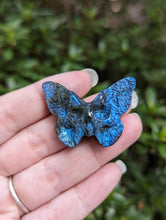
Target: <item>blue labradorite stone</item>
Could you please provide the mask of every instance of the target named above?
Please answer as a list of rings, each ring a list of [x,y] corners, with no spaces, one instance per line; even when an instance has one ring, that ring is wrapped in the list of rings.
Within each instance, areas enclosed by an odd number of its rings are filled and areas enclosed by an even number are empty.
[[[58,121],[56,125],[56,131],[59,138],[66,146],[73,147],[77,146],[83,136],[96,136],[100,144],[106,147],[113,145],[117,141],[121,135],[123,130],[123,126],[122,122],[120,118],[129,108],[131,104],[132,93],[135,88],[136,84],[136,80],[132,77],[128,77],[120,80],[115,83],[108,88],[104,90],[102,90],[92,102],[86,102],[73,92],[69,90],[63,86],[57,83],[49,81],[43,83],[42,87],[46,97],[46,101],[49,111],[54,115],[58,116]]]

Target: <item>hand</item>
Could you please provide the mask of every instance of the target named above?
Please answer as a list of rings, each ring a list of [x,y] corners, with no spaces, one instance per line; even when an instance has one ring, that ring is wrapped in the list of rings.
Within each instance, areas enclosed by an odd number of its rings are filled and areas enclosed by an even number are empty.
[[[73,220],[82,219],[98,205],[111,192],[118,182],[122,174],[120,167],[115,163],[105,164],[114,158],[137,140],[141,133],[142,129],[142,123],[137,115],[128,113],[122,116],[122,120],[124,125],[124,130],[119,140],[112,146],[104,149],[93,137],[83,139],[79,145],[73,149],[66,147],[59,140],[55,132],[56,117],[49,114],[45,101],[45,97],[43,92],[41,86],[44,81],[50,80],[58,82],[62,84],[82,97],[88,92],[92,85],[92,79],[88,73],[84,71],[75,71],[67,73],[56,75],[40,81],[29,86],[7,94],[0,97],[0,158],[0,220],[14,220],[18,219],[27,220],[48,220],[61,219]],[[19,198],[27,209],[31,211],[26,214],[20,209],[11,195],[8,185],[8,177],[12,175],[13,186]]]

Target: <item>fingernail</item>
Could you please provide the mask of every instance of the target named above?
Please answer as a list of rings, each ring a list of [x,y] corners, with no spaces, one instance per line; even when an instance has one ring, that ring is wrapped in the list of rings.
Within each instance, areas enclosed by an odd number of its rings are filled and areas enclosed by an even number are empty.
[[[86,68],[86,69],[81,70],[84,71],[85,71],[91,76],[92,80],[92,87],[96,86],[98,82],[99,78],[97,72],[94,70],[90,68]]]
[[[133,90],[132,97],[132,104],[131,108],[133,109],[137,107],[139,99],[138,100],[138,96],[136,92],[134,91]]]
[[[122,160],[117,160],[115,163],[118,165],[121,170],[121,173],[124,174],[127,170],[127,166],[125,164]]]

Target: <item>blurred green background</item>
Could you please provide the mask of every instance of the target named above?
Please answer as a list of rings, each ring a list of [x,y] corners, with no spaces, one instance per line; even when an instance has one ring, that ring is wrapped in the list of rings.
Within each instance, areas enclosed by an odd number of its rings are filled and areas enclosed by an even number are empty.
[[[78,1],[74,0],[44,0],[35,1],[31,0],[0,0],[0,95],[27,85],[49,75],[71,70],[78,70],[86,68],[93,68],[99,73],[100,79],[100,84],[91,91],[96,92],[108,86],[115,81],[129,75],[137,78],[137,89],[140,99],[139,105],[136,110],[140,115],[143,121],[144,129],[142,136],[136,144],[118,157],[128,164],[128,171],[123,177],[120,184],[100,206],[85,219],[88,220],[107,219],[116,220],[166,220],[166,214],[166,100],[165,96],[166,92],[166,4],[165,0],[142,0],[136,1],[125,0],[121,1],[115,0],[82,0]]]

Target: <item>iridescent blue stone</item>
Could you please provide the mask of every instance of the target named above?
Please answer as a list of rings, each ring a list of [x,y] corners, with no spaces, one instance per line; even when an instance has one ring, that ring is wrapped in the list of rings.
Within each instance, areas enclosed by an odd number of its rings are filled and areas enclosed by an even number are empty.
[[[43,83],[42,87],[44,92],[46,96],[46,101],[49,111],[54,115],[58,116],[58,121],[56,125],[56,131],[59,138],[66,146],[73,147],[77,146],[83,136],[96,136],[100,144],[106,147],[113,145],[117,141],[121,135],[123,130],[123,124],[120,118],[129,108],[131,104],[132,93],[135,88],[136,84],[136,80],[132,77],[128,77],[120,80],[115,83],[107,89],[101,91],[93,101],[88,103],[83,100],[77,95],[63,86],[57,83],[49,81]]]

